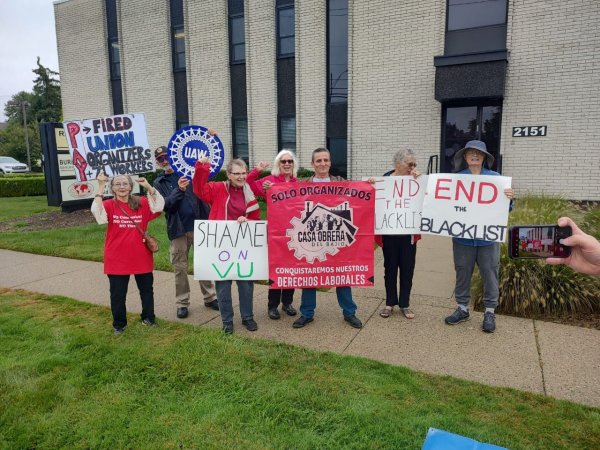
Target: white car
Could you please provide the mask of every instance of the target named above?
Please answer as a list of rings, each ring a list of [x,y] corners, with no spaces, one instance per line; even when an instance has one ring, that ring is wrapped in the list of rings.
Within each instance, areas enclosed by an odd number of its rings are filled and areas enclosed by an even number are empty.
[[[29,168],[26,164],[22,163],[11,157],[4,156],[0,156],[0,174],[7,173],[24,173],[29,172]]]

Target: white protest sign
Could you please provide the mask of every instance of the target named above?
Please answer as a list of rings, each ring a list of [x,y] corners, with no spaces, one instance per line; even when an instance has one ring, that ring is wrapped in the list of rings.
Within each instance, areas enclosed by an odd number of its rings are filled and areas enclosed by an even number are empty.
[[[375,222],[374,233],[378,235],[399,235],[420,233],[421,214],[427,183],[427,176],[421,176],[416,179],[412,176],[388,176],[384,177],[372,177],[375,181]]]
[[[250,221],[244,222],[215,220],[205,221],[196,220],[194,224],[194,280],[268,280],[267,221]]]
[[[101,169],[109,177],[126,174],[137,174],[154,171],[155,167],[154,158],[148,142],[144,114],[127,114],[102,118],[63,122],[63,124],[77,181],[84,181],[96,179]]]
[[[455,174],[435,174],[429,176],[423,207],[421,222],[421,229],[422,233],[470,239],[479,239],[496,242],[503,242],[506,236],[510,201],[504,193],[505,189],[511,187],[511,178],[502,176]]]

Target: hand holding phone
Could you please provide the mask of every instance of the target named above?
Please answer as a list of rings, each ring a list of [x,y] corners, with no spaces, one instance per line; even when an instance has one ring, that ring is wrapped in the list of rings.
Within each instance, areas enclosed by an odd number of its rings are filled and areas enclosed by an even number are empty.
[[[514,258],[532,259],[553,257],[560,258],[567,258],[571,253],[571,248],[561,243],[560,241],[572,235],[572,229],[570,226],[544,225],[522,225],[509,228],[509,257]]]

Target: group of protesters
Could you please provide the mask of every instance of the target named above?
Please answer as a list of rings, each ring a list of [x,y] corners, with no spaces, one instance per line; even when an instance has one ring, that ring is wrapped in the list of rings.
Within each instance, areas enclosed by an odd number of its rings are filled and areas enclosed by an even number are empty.
[[[130,274],[135,276],[142,303],[142,324],[155,327],[153,284],[153,254],[142,242],[149,222],[165,212],[170,248],[170,257],[175,273],[175,294],[178,318],[188,317],[190,302],[190,287],[188,279],[188,256],[192,245],[195,220],[234,220],[240,222],[261,219],[257,197],[263,197],[275,183],[297,183],[298,162],[293,150],[281,150],[275,158],[270,175],[259,179],[262,171],[268,168],[269,163],[261,162],[250,172],[242,159],[232,159],[226,166],[227,182],[208,182],[211,164],[207,157],[197,160],[192,181],[177,175],[169,165],[165,146],[155,149],[156,163],[163,170],[151,187],[145,178],[137,178],[138,183],[147,190],[147,197],[132,196],[133,178],[124,174],[110,180],[110,190],[114,197],[105,201],[99,193],[91,206],[98,224],[108,223],[104,253],[104,272],[108,275],[114,334],[122,334],[127,324],[125,301]],[[485,308],[482,330],[490,334],[496,330],[495,313],[499,295],[498,278],[500,254],[499,243],[475,239],[453,238],[453,252],[456,275],[455,296],[458,308],[444,320],[451,326],[470,319],[469,309],[471,277],[476,263],[481,274],[484,289],[483,298]],[[415,313],[410,307],[410,296],[416,259],[416,248],[420,235],[384,235],[380,241],[384,256],[385,306],[379,313],[382,318],[389,318],[396,308],[407,319],[414,319]],[[564,244],[574,246],[572,255],[565,259],[549,259],[550,264],[567,264],[585,273],[600,274],[600,243],[584,233],[568,218],[560,218],[572,226],[574,235]],[[220,311],[224,333],[233,334],[232,280],[199,281],[205,307]],[[494,159],[482,141],[469,141],[455,156],[454,165],[460,174],[483,175],[500,175],[491,169]],[[253,314],[253,281],[236,280],[242,325],[251,332],[259,329]],[[315,175],[303,181],[317,183],[345,181],[331,173],[331,154],[326,148],[317,148],[312,152],[311,163]],[[285,314],[295,317],[298,313],[293,305],[294,289],[269,289],[267,307],[270,320],[280,319],[279,305]],[[393,155],[394,169],[382,175],[419,177],[415,153],[409,149],[401,149]],[[363,324],[356,316],[357,307],[350,286],[336,286],[336,295],[345,320],[352,328],[362,328]],[[301,328],[314,321],[317,290],[304,288],[301,293],[300,316],[293,323],[293,328]],[[108,179],[103,173],[98,178],[101,193]],[[514,191],[509,187],[503,192],[510,200],[511,210]]]

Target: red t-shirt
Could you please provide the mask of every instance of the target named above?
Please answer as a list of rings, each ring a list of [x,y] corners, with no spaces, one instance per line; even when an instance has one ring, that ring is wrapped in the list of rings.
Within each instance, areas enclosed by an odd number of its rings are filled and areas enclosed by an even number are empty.
[[[108,222],[104,251],[104,273],[114,275],[141,274],[153,271],[153,254],[145,246],[142,235],[132,222],[119,208],[114,202],[119,200],[109,199],[102,203],[107,214]],[[140,197],[141,203],[137,211],[131,210],[127,203],[119,201],[119,204],[123,209],[138,225],[142,230],[146,231],[148,222],[160,216],[160,212],[152,214],[146,197]]]

